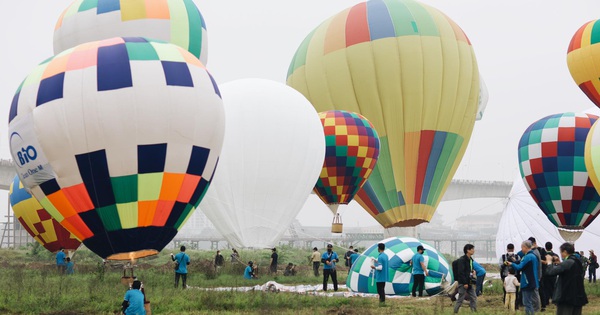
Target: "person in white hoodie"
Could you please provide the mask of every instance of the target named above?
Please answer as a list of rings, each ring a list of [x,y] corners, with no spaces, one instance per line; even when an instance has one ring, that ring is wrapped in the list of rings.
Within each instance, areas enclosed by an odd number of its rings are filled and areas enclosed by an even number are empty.
[[[512,267],[508,267],[508,274],[504,280],[504,287],[506,294],[505,303],[505,307],[514,313],[515,312],[516,296],[517,288],[520,284],[515,275],[515,271]]]

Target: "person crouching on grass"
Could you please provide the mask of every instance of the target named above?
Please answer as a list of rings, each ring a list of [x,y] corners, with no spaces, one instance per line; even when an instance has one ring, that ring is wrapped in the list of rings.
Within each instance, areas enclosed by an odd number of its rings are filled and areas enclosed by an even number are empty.
[[[147,315],[144,307],[145,297],[142,291],[142,284],[140,280],[136,280],[132,282],[132,287],[126,293],[122,304],[122,308],[123,314],[128,315]]]
[[[249,261],[246,268],[245,269],[244,274],[244,278],[247,279],[258,279],[258,278],[255,271],[256,269],[253,265],[253,261]]]
[[[379,256],[376,262],[370,267],[375,270],[375,277],[376,281],[377,291],[379,295],[380,306],[385,306],[385,284],[388,280],[388,256],[384,253],[385,249],[385,244],[379,242],[378,247]]]

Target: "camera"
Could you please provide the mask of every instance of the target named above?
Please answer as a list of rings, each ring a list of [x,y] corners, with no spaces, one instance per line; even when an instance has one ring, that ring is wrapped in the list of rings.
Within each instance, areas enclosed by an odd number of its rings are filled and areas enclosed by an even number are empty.
[[[477,279],[474,275],[470,275],[469,278],[469,280],[470,284],[475,285],[477,283]]]

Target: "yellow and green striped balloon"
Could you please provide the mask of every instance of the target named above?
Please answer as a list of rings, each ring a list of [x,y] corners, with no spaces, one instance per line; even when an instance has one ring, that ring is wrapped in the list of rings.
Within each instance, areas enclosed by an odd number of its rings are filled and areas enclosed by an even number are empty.
[[[310,33],[297,50],[288,72],[287,83],[306,96],[318,111],[343,110],[359,113],[372,122],[380,137],[380,155],[374,171],[355,199],[385,227],[400,226],[413,226],[430,220],[454,174],[465,151],[474,126],[478,105],[480,80],[476,58],[470,42],[460,27],[439,10],[412,0],[373,0],[358,4],[341,12],[327,20]]]

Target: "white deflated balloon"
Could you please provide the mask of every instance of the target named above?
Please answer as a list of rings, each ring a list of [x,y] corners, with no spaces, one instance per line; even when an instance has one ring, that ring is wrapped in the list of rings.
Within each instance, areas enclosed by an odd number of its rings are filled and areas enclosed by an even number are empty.
[[[308,100],[298,92],[284,84],[262,79],[243,79],[227,83],[221,86],[226,116],[226,127],[224,144],[218,167],[211,186],[202,202],[200,207],[222,235],[235,247],[269,248],[275,246],[303,206],[318,178],[323,164],[325,149],[323,129],[317,113]]]

